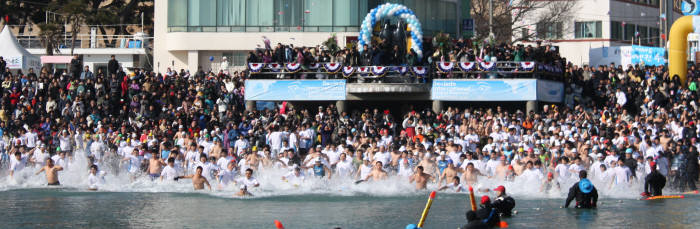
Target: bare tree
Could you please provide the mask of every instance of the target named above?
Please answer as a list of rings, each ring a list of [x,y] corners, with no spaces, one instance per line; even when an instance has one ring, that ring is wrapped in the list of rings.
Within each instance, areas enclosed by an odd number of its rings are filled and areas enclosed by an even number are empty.
[[[577,4],[577,0],[493,0],[493,26],[494,40],[497,42],[514,42],[539,38],[561,38],[563,35],[563,31],[568,31],[567,27],[571,25],[570,21]],[[481,40],[487,39],[489,35],[489,0],[472,0],[472,15],[474,19],[475,27],[475,40]]]
[[[55,53],[60,53],[59,46],[61,37],[63,34],[62,26],[58,24],[54,23],[42,23],[38,25],[40,30],[39,35],[40,41],[41,39],[42,44],[46,49],[46,55],[52,56]]]

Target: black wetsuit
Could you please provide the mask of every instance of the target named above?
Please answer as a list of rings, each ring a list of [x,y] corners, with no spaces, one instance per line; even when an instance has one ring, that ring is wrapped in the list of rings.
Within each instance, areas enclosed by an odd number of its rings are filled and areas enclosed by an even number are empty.
[[[666,183],[666,178],[656,170],[653,170],[651,173],[646,176],[644,190],[652,196],[658,196],[662,195],[662,190],[664,187]]]
[[[507,195],[503,195],[496,198],[497,199],[493,202],[493,206],[501,216],[511,216],[512,209],[515,207],[515,202],[513,198]]]
[[[477,219],[484,223],[486,226],[491,227],[496,227],[500,221],[500,218],[498,214],[496,209],[489,203],[485,205],[482,205],[482,208],[481,208],[476,211]]]
[[[579,187],[579,181],[570,188],[568,196],[564,207],[568,207],[572,200],[576,199],[576,208],[595,208],[597,204],[598,195],[595,187],[593,187],[592,191],[588,193],[582,192]]]
[[[485,229],[492,228],[488,226],[480,220],[474,220],[463,226],[459,228],[462,229]]]
[[[687,172],[687,187],[691,190],[697,190],[697,188],[695,182],[696,182],[698,178],[700,165],[698,163],[698,153],[696,150],[692,150],[687,153],[686,174]]]

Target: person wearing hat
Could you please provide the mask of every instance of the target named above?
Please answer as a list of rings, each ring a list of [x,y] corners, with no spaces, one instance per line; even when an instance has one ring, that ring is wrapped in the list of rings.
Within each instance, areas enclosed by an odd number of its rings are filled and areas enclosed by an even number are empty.
[[[364,155],[362,164],[359,167],[356,172],[356,178],[361,180],[358,181],[363,181],[362,179],[369,176],[371,174],[372,170],[371,160],[370,160],[368,156],[365,156]],[[355,152],[359,154],[361,152]]]
[[[331,177],[331,170],[326,166],[321,162],[323,162],[321,158],[319,157],[317,157],[314,162],[313,166],[311,168],[313,171],[314,176],[319,177],[317,178],[322,178],[328,175],[328,179],[332,178]]]
[[[493,206],[499,214],[501,216],[511,216],[512,212],[512,210],[515,206],[515,202],[514,199],[506,194],[506,190],[504,186],[502,185],[501,185],[497,187],[493,190],[497,193],[497,196],[493,203]]]
[[[547,193],[551,190],[554,185],[556,184],[558,190],[559,186],[559,184],[554,181],[554,174],[551,172],[549,172],[548,171],[546,180],[543,183],[541,187],[540,192]]]
[[[453,182],[453,177],[457,176],[459,172],[458,168],[455,168],[455,166],[452,160],[453,159],[448,159],[447,162],[447,168],[444,169],[440,175],[438,184],[441,185],[444,181],[446,185]]]
[[[596,208],[597,205],[598,195],[597,191],[593,184],[587,179],[587,174],[586,170],[580,170],[579,175],[580,181],[574,184],[570,189],[565,204],[562,208],[567,208],[574,199],[576,199],[576,208]]]
[[[476,211],[476,215],[478,220],[480,220],[490,228],[496,227],[499,223],[500,219],[499,215],[496,210],[491,203],[489,196],[485,195],[484,194],[481,198],[480,205],[481,208]]]
[[[247,186],[244,184],[239,185],[240,189],[236,194],[236,196],[242,197],[243,196],[253,196],[252,193],[248,192],[247,190]]]
[[[649,162],[649,166],[651,171],[645,178],[644,191],[641,196],[658,196],[662,195],[662,190],[666,183],[666,179],[656,168],[656,163],[652,161],[653,162]]]

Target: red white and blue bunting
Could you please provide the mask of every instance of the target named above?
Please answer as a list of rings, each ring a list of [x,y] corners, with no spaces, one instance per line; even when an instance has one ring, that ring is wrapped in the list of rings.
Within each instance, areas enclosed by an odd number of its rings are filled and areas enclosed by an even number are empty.
[[[460,69],[465,72],[471,71],[476,65],[476,63],[474,62],[460,62],[459,65]]]
[[[330,73],[336,73],[341,69],[342,65],[338,63],[334,62],[328,62],[330,63],[325,63],[324,66],[325,70]]]
[[[354,73],[355,71],[355,67],[350,66],[346,66],[342,68],[342,72],[344,76],[344,77],[348,77]]]
[[[248,68],[251,72],[252,73],[256,73],[260,72],[265,65],[266,64],[260,63],[248,63]]]
[[[496,62],[480,62],[479,65],[480,69],[484,71],[489,71],[493,69],[496,65]]]
[[[439,71],[442,73],[447,73],[451,72],[454,67],[454,63],[450,62],[437,62],[437,66]]]
[[[320,68],[321,65],[319,63],[316,63],[309,65],[309,69],[313,69],[314,70]]]
[[[296,72],[300,70],[301,68],[301,64],[297,63],[287,63],[285,67],[288,72]]]
[[[522,70],[528,71],[532,71],[533,70],[535,66],[535,62],[520,62],[520,66]]]
[[[406,75],[404,74],[408,71],[408,67],[404,66],[397,66],[399,67],[394,67],[390,70],[396,72],[397,72],[401,75]]]
[[[387,71],[387,67],[381,66],[372,66],[371,69],[372,74],[376,76],[383,76]]]
[[[411,70],[414,74],[421,77],[426,75],[427,73],[427,68],[419,66],[415,67],[412,67]]]
[[[277,63],[270,63],[269,65],[268,63],[268,68],[273,72],[280,72],[282,67],[283,66]]]
[[[370,72],[371,67],[357,67],[356,70],[357,73],[363,75],[368,75]]]

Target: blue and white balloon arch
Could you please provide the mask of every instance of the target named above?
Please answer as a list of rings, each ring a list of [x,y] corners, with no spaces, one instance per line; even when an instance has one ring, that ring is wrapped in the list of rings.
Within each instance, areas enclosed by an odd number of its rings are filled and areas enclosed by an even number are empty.
[[[359,34],[359,44],[358,51],[363,52],[363,46],[366,45],[371,46],[371,42],[372,30],[377,22],[386,17],[395,17],[400,18],[406,22],[410,32],[412,43],[411,49],[415,51],[419,58],[422,58],[423,54],[422,49],[422,42],[423,36],[421,23],[412,10],[401,4],[386,3],[371,10],[366,16],[361,25],[361,28]]]

